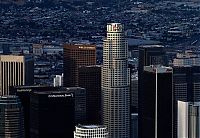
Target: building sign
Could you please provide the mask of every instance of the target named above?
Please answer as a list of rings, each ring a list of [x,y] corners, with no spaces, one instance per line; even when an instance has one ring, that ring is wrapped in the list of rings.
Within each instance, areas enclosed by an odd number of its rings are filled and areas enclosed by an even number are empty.
[[[122,24],[118,23],[110,23],[112,24],[108,24],[107,27],[107,31],[110,32],[122,32],[123,30]]]
[[[32,92],[32,89],[17,89],[17,92]]]
[[[69,97],[73,97],[73,96],[72,92],[71,94],[61,94],[55,95],[57,94],[52,94],[48,95],[48,98],[58,98]]]

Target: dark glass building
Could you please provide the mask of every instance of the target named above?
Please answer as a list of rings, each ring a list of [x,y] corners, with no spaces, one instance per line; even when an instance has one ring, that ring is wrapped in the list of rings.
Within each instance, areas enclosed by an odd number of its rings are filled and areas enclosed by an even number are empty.
[[[77,87],[63,87],[62,89],[62,87],[59,89],[65,91],[69,93],[73,93],[74,94],[75,104],[75,122],[76,126],[78,124],[86,124],[86,92],[85,88]]]
[[[32,105],[30,103],[30,97],[31,93],[36,92],[47,92],[48,94],[49,90],[51,92],[64,91],[67,93],[73,93],[75,105],[74,110],[74,119],[75,119],[74,123],[77,124],[85,124],[86,122],[86,92],[84,88],[76,87],[64,88],[66,87],[59,87],[41,86],[17,86],[11,88],[12,93],[18,95],[22,104],[24,111],[24,120],[25,132],[25,136],[26,138],[30,138],[30,109]]]
[[[173,69],[173,81],[174,99],[174,138],[178,137],[177,136],[177,114],[178,108],[177,110],[178,103],[178,99],[179,101],[188,102],[200,102],[200,66],[174,66]]]
[[[74,121],[74,105],[75,107],[74,99],[74,95],[75,94],[64,91],[48,91],[44,92],[35,92],[31,93],[30,98],[30,138],[73,138],[73,132],[75,124]]]
[[[59,89],[57,87],[41,86],[14,86],[16,87],[11,87],[11,93],[17,95],[19,98],[21,102],[23,109],[24,122],[25,134],[25,138],[30,138],[30,94],[35,91],[51,91]]]
[[[9,95],[11,96],[0,96],[0,138],[24,138],[24,122],[23,113],[23,109],[21,105],[21,103],[18,97],[17,96],[13,96]]]
[[[79,86],[86,89],[86,107],[87,123],[90,124],[100,124],[101,122],[101,118],[100,114],[101,108],[101,66],[95,65],[93,66],[87,66],[79,68],[78,73],[79,78],[78,80]]]
[[[143,95],[140,97],[143,102],[141,105],[140,110],[141,110],[140,115],[141,121],[139,127],[139,132],[142,132],[139,137],[142,138],[172,138],[173,136],[173,108],[172,77],[172,68],[168,67],[160,66],[146,66],[144,67],[143,76],[143,88],[142,86]]]
[[[156,65],[160,64],[163,65],[167,65],[167,61],[166,54],[164,47],[165,46],[157,45],[146,45],[144,46],[140,46],[139,49],[139,57],[138,74],[138,117],[138,122],[139,132],[138,134],[139,138],[144,138],[139,135],[141,134],[142,136],[142,129],[140,129],[142,123],[141,114],[143,112],[143,108],[144,102],[141,97],[146,94],[142,91],[143,83],[143,74],[144,66]]]

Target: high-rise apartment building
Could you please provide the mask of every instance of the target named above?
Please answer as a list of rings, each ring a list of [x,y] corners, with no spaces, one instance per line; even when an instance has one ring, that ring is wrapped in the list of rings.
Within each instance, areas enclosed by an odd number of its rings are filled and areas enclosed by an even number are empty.
[[[9,95],[10,93],[10,86],[28,85],[32,85],[34,82],[34,64],[32,56],[28,55],[0,55],[0,95]]]
[[[178,138],[200,138],[200,102],[188,102],[178,101]]]
[[[101,108],[101,66],[97,65],[92,65],[94,66],[88,66],[80,67],[78,70],[78,81],[79,87],[85,88],[86,90],[86,107],[87,123],[90,124],[100,124],[101,122],[101,112],[100,114]]]
[[[64,46],[64,86],[69,87],[73,87],[78,86],[78,68],[82,66],[95,65],[96,63],[96,47],[95,45],[77,44],[67,44],[65,45]]]
[[[140,114],[141,120],[139,127],[139,132],[143,133],[139,133],[139,137],[142,138],[173,138],[173,95],[172,90],[173,92],[172,83],[172,68],[168,67],[160,66],[146,66],[144,67],[143,76],[143,88],[142,86],[143,95],[140,97],[143,102],[141,105],[141,110]]]
[[[18,97],[10,95],[11,96],[0,96],[0,137],[3,138],[24,138],[24,124],[23,109],[21,105],[21,103]]]
[[[30,100],[30,138],[73,138],[73,132],[75,124],[74,121],[74,112],[75,106],[73,93],[69,93],[65,91],[48,91],[44,92],[35,92],[31,93]]]
[[[92,125],[79,125],[77,126],[76,127],[74,133],[74,138],[87,138],[85,137],[90,138],[109,138],[108,136],[108,132],[106,127],[102,126]]]
[[[124,29],[122,24],[118,23],[110,23],[108,24],[107,25],[107,37],[104,41],[103,54],[102,80],[102,101],[103,121],[103,125],[105,125],[108,129],[109,134],[109,138],[129,138],[130,136],[130,71],[128,68],[127,57],[128,59],[128,47],[127,42],[124,36]]]

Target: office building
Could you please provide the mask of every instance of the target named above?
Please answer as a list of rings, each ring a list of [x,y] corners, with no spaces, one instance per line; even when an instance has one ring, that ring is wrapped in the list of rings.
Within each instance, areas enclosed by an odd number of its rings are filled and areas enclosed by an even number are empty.
[[[64,46],[64,86],[69,87],[73,87],[78,86],[78,68],[82,66],[95,65],[96,63],[96,47],[95,45],[77,44],[67,44],[65,45]]]
[[[144,66],[157,65],[167,65],[166,54],[164,47],[165,46],[159,45],[146,45],[144,46],[140,46],[139,49],[139,54],[138,77],[138,115],[139,113],[138,124],[139,128],[140,128],[140,124],[142,123],[141,116],[142,115],[140,115],[143,109],[142,106],[144,103],[144,102],[141,97],[146,94],[142,91],[143,83],[143,74]],[[140,137],[140,134],[143,134],[142,129],[140,129],[139,130],[139,138],[143,138],[144,137]]]
[[[172,72],[173,72],[171,67],[157,66],[146,66],[144,67],[143,76],[143,88],[142,86],[143,95],[140,97],[143,102],[141,105],[141,110],[140,114],[141,120],[139,127],[139,132],[143,133],[139,133],[139,137],[142,138],[172,138],[173,136],[173,107],[172,78]]]
[[[186,65],[188,66],[174,66],[173,69],[173,82],[174,100],[174,137],[176,138],[177,136],[177,114],[178,110],[177,106],[178,104],[178,100],[186,102],[200,102],[200,66],[192,66]]]
[[[78,69],[78,79],[79,77],[78,81],[79,87],[85,88],[86,90],[86,105],[87,123],[90,124],[100,124],[101,122],[101,112],[100,114],[101,108],[101,66],[97,65],[92,65],[94,66],[85,66]]]
[[[43,53],[43,46],[44,48],[43,44],[33,44],[32,48],[33,46],[33,54],[39,56],[41,56]]]
[[[0,55],[0,95],[9,95],[10,93],[10,86],[28,85],[32,85],[34,82],[33,76],[34,74],[34,65],[32,56],[28,55]]]
[[[21,105],[21,103],[18,97],[17,96],[13,96],[9,95],[11,96],[0,96],[0,137],[3,138],[24,138],[24,134],[23,113],[23,109]]]
[[[63,72],[62,75],[56,75],[54,79],[54,87],[58,87],[63,86]]]
[[[30,136],[30,94],[35,91],[54,91],[58,90],[58,89],[54,87],[44,86],[13,86],[15,87],[11,87],[11,93],[18,96],[20,100],[21,104],[23,108],[24,123],[25,133],[25,138],[29,138]]]
[[[74,100],[75,104],[75,112],[74,119],[75,119],[74,123],[77,124],[81,123],[84,124],[86,123],[86,92],[84,88],[76,87],[71,88],[59,87],[41,86],[16,86],[11,88],[12,93],[17,95],[18,96],[19,96],[21,102],[24,110],[24,117],[25,135],[26,137],[30,137],[30,98],[31,93],[36,92],[47,92],[52,91],[50,92],[64,91],[67,93],[73,93]]]
[[[131,98],[130,97],[131,101],[131,113],[138,113],[138,73],[136,72],[137,73],[132,73],[131,76],[131,89],[130,87],[131,92],[131,94],[130,92]]]
[[[86,92],[85,88],[77,87],[63,87],[65,88],[60,88],[60,90],[67,91],[69,93],[73,93],[73,94],[75,101],[75,125],[81,124],[85,124],[87,123],[86,112]]]
[[[173,59],[173,66],[188,66],[186,65],[195,66],[199,66],[200,64],[200,56],[191,51],[187,50],[183,53],[177,53],[176,58]]]
[[[178,101],[178,138],[200,138],[200,113],[199,115],[200,107],[200,102],[188,102]]]
[[[73,93],[71,93],[64,91],[48,91],[44,92],[35,92],[31,93],[30,98],[30,138],[73,138],[73,132],[75,123],[74,122],[74,110],[75,106]]]
[[[107,25],[107,37],[104,41],[103,54],[102,80],[102,99],[103,125],[107,127],[108,129],[109,134],[109,138],[130,138],[130,71],[128,68],[128,47],[127,42],[124,36],[124,29],[122,24],[118,23],[110,23],[108,24]]]
[[[132,113],[131,116],[131,138],[138,138],[138,114],[136,113]]]
[[[74,134],[74,138],[87,138],[85,137],[90,138],[108,138],[108,133],[107,128],[103,126],[91,125],[80,125],[76,126]]]
[[[167,61],[166,54],[164,47],[165,46],[159,45],[147,45],[143,46],[140,46],[139,49],[139,70],[138,68],[139,74],[143,72],[144,66],[157,65],[167,65]]]

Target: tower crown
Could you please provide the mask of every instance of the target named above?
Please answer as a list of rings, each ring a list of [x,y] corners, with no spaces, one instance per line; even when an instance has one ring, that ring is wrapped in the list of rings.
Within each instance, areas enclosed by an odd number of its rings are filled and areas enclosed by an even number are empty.
[[[108,23],[107,26],[107,31],[108,33],[112,33],[113,31],[113,33],[118,32],[123,32],[124,29],[122,24],[120,23]]]

